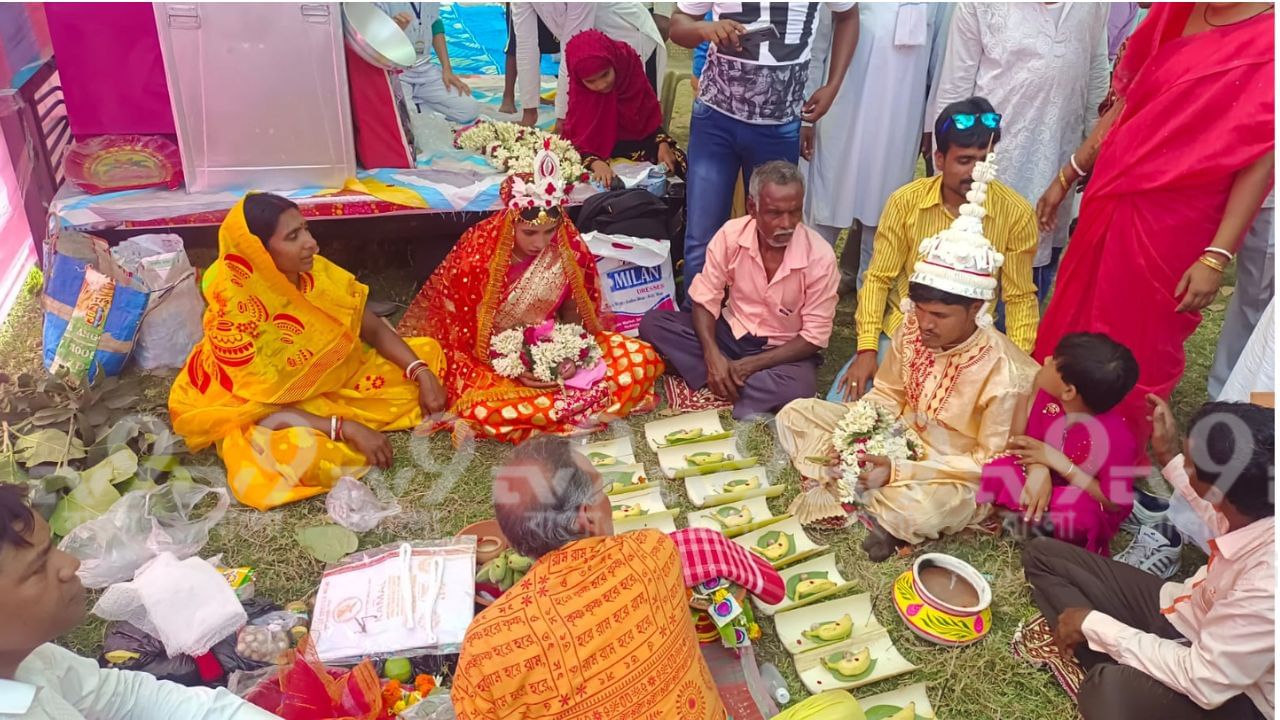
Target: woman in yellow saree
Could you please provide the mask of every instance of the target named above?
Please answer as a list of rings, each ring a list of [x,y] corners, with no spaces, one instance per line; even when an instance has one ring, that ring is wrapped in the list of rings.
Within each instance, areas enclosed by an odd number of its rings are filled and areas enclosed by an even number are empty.
[[[474,430],[480,437],[518,443],[537,433],[568,434],[593,429],[610,420],[655,407],[654,383],[665,368],[650,344],[609,331],[608,319],[602,316],[600,286],[595,260],[562,208],[567,196],[556,158],[546,149],[538,153],[532,178],[513,176],[502,186],[505,209],[468,230],[411,304],[398,328],[404,335],[428,335],[440,340],[449,363],[445,377],[456,439],[460,430]],[[513,380],[495,373],[490,360],[491,338],[511,328],[537,326],[548,320],[579,324],[595,338],[603,353],[603,377],[588,389],[540,382],[528,374]]]
[[[232,209],[219,230],[219,257],[206,274],[203,290],[208,305],[203,320],[204,333],[170,391],[169,408],[174,428],[194,452],[213,444],[226,465],[230,489],[242,503],[263,510],[324,493],[341,476],[361,477],[371,466],[390,467],[393,452],[382,432],[409,429],[421,423],[425,414],[443,411],[447,398],[438,379],[446,367],[439,343],[427,337],[404,339],[365,307],[369,289],[346,271],[318,255],[318,247],[295,203],[270,194],[249,194]]]

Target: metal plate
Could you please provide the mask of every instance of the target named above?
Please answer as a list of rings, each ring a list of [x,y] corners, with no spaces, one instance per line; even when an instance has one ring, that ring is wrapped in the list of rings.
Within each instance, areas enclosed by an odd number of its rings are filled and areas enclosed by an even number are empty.
[[[362,58],[379,67],[389,70],[406,70],[415,63],[417,56],[412,42],[395,21],[371,3],[359,2],[343,2],[344,33],[348,43]]]

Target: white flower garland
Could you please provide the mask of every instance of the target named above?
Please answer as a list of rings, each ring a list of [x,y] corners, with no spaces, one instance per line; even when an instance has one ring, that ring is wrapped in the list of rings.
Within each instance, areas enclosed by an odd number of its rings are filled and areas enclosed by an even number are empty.
[[[837,424],[833,432],[832,441],[841,458],[842,476],[838,484],[842,502],[854,502],[855,490],[861,471],[859,455],[881,455],[893,460],[920,460],[924,453],[924,445],[918,434],[888,409],[878,404],[865,400],[860,400],[852,404],[848,412]]]
[[[546,336],[531,342],[526,332],[529,328],[519,327],[510,329],[496,335],[491,339],[490,350],[491,365],[496,373],[507,378],[516,378],[527,372],[542,382],[560,382],[559,365],[566,360],[572,360],[579,369],[591,368],[601,361],[603,356],[599,346],[591,335],[579,324],[556,324]]]
[[[514,123],[497,121],[482,121],[457,133],[454,144],[459,148],[473,151],[484,157],[491,166],[506,173],[533,173],[535,155],[543,148],[545,139],[552,141],[550,149],[560,161],[562,180],[567,183],[582,183],[587,174],[582,164],[581,157],[573,145],[561,137],[535,128],[525,127]]]

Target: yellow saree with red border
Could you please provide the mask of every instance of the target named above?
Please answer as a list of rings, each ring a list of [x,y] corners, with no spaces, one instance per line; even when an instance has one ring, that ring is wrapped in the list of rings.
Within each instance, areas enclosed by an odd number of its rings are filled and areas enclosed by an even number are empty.
[[[263,243],[247,229],[241,200],[231,211],[219,230],[219,258],[208,270],[203,289],[207,305],[203,320],[203,333],[170,391],[169,408],[174,429],[194,452],[213,444],[226,465],[228,485],[240,501],[261,511],[324,493],[342,476],[360,477],[369,470],[365,457],[351,446],[312,429],[296,427],[273,431],[255,423],[278,411],[293,408],[324,417],[338,416],[382,432],[409,429],[422,422],[417,386],[404,378],[401,369],[361,342],[359,333],[369,289],[347,271],[317,255],[311,272],[302,273],[296,288],[275,266]],[[429,338],[408,338],[409,347],[439,376],[443,376],[444,358],[438,343]]]
[[[611,331],[607,317],[602,317],[600,283],[594,259],[572,222],[566,217],[551,244],[520,273],[511,272],[516,213],[503,210],[468,230],[413,301],[400,324],[401,335],[427,335],[439,339],[448,360],[444,384],[455,420],[471,427],[481,437],[516,443],[538,433],[571,434],[635,412],[646,412],[655,406],[654,384],[665,368],[650,344]],[[536,324],[555,316],[562,303],[573,303],[584,329],[593,334],[602,349],[606,370],[605,378],[591,391],[532,388],[494,373],[489,360],[492,335],[511,328]]]

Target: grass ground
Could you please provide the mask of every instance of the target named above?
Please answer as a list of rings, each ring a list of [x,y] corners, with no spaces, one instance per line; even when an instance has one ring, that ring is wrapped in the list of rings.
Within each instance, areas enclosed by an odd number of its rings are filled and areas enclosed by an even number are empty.
[[[906,658],[921,668],[910,674],[871,686],[862,692],[869,695],[924,680],[940,717],[956,720],[1032,720],[1074,717],[1071,705],[1049,675],[1011,657],[1008,644],[1017,625],[1035,612],[1020,571],[1017,544],[1005,539],[967,533],[931,545],[928,549],[951,553],[966,560],[991,577],[994,596],[991,635],[973,647],[949,650],[920,641],[896,617],[889,599],[891,583],[909,564],[909,559],[894,559],[879,565],[869,563],[859,549],[864,530],[813,532],[814,539],[834,548],[841,572],[873,597],[875,613]],[[369,480],[397,497],[404,511],[361,537],[361,549],[403,539],[450,536],[469,523],[491,516],[490,472],[508,453],[508,447],[482,441],[471,453],[456,453],[446,437],[414,438],[404,432],[391,436],[398,462],[391,472]],[[223,554],[225,564],[255,566],[258,594],[282,602],[312,596],[323,565],[299,551],[293,538],[296,529],[328,522],[322,498],[265,513],[234,507],[214,530],[202,555]],[[1197,333],[1187,343],[1187,371],[1174,396],[1174,412],[1184,421],[1206,397],[1205,384],[1226,302],[1225,297],[1210,307]],[[0,331],[0,372],[32,370],[40,367],[40,318],[37,285],[33,285]],[[746,450],[767,460],[789,492],[769,502],[775,514],[784,511],[795,494],[798,477],[775,447],[769,426],[757,424],[738,429]],[[378,297],[408,302],[426,270],[398,268],[370,270],[350,265]],[[819,375],[825,389],[854,346],[851,300],[841,304],[828,358]],[[764,636],[757,649],[761,660],[775,663],[788,680],[794,698],[805,696],[790,661],[764,617]],[[84,654],[97,654],[102,642],[102,623],[92,617],[62,641]],[[142,410],[163,414],[171,375],[150,377]],[[683,87],[672,129],[678,137],[687,137],[689,90]],[[668,506],[693,510],[678,484],[668,482],[663,493]],[[612,432],[639,432],[649,416],[633,418]],[[207,450],[191,462],[217,467],[217,458]],[[656,457],[640,442],[639,453],[650,468],[656,467]],[[675,52],[672,67],[688,66],[688,52]]]
[[[863,529],[811,533],[814,540],[833,547],[842,573],[874,598],[875,612],[907,659],[921,667],[917,672],[869,687],[867,693],[886,691],[911,682],[927,681],[940,717],[970,720],[1025,720],[1072,717],[1070,703],[1048,674],[1014,659],[1007,648],[1017,624],[1034,613],[1019,567],[1017,545],[1006,539],[967,533],[928,546],[963,558],[991,577],[994,591],[992,632],[988,638],[969,648],[949,650],[920,641],[897,619],[888,598],[892,581],[909,566],[909,559],[894,559],[880,565],[869,563],[859,549]],[[469,523],[491,516],[490,473],[509,451],[507,446],[481,441],[471,453],[456,453],[446,437],[414,438],[405,432],[391,436],[398,460],[392,471],[369,482],[396,496],[404,511],[360,539],[363,549],[402,539],[450,536]],[[298,550],[293,538],[296,529],[328,522],[321,498],[265,513],[234,506],[214,532],[202,555],[223,554],[226,564],[255,566],[258,593],[281,602],[310,597],[324,566]],[[35,370],[40,366],[38,295],[34,284],[0,331],[0,372]],[[1184,421],[1205,398],[1205,380],[1221,322],[1223,299],[1209,310],[1198,332],[1187,342],[1188,371],[1174,396],[1175,413]],[[747,451],[767,460],[789,492],[769,502],[775,513],[783,512],[796,492],[798,476],[774,445],[772,431],[764,423],[737,428]],[[805,694],[767,618],[762,620],[765,634],[757,651],[760,657],[779,666],[797,698]],[[78,651],[92,655],[100,649],[103,624],[92,617],[64,640]],[[162,414],[171,375],[149,377],[143,410]],[[837,328],[830,356],[840,359],[852,350],[854,341],[851,324],[845,321]],[[678,484],[668,482],[663,494],[668,505],[686,511],[693,509]],[[387,296],[405,302],[415,287],[386,288],[379,277],[364,277]],[[653,415],[634,418],[612,433],[639,433]],[[827,362],[821,370],[822,388],[830,384],[839,363]],[[193,458],[193,464],[218,465],[217,457],[207,451]],[[640,442],[640,455],[649,467],[656,467],[656,457]],[[852,303],[844,302],[839,317],[851,318]]]

